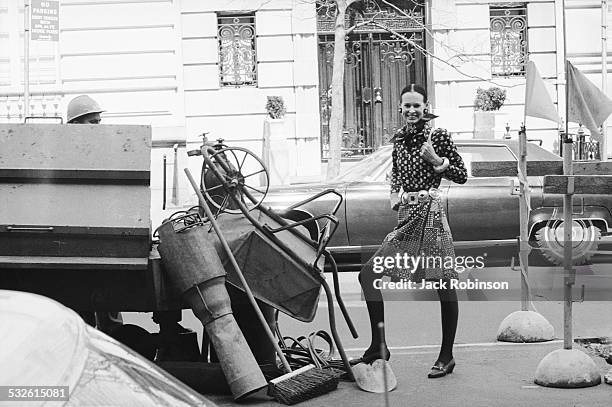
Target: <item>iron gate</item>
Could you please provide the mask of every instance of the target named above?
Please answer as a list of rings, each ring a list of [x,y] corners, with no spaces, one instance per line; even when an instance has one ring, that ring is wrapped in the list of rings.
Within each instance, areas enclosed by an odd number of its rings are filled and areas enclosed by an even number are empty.
[[[399,92],[406,84],[415,83],[426,85],[426,71],[425,56],[421,50],[425,47],[423,36],[424,21],[422,10],[406,10],[406,14],[375,8],[365,12],[360,19],[375,19],[378,24],[385,27],[365,25],[355,30],[347,36],[346,47],[344,93],[344,121],[342,143],[342,157],[358,156],[368,154],[387,142],[398,128],[402,126]],[[334,45],[334,40],[333,29],[332,21],[319,14],[318,24],[319,32],[319,44],[318,52],[321,126],[321,150],[322,158],[327,158],[329,141],[329,122],[332,104],[331,91]]]

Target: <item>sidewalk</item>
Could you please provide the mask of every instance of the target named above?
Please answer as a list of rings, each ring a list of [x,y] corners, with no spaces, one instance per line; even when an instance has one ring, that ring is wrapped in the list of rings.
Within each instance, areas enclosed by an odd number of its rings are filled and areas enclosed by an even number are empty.
[[[533,379],[538,364],[545,355],[554,350],[562,348],[562,340],[539,344],[509,344],[501,343],[455,346],[455,357],[457,366],[452,374],[440,379],[428,379],[426,375],[438,352],[437,348],[417,347],[392,350],[392,366],[399,385],[390,394],[390,406],[433,406],[438,407],[453,406],[476,407],[507,406],[515,407],[519,406],[555,407],[570,406],[591,407],[612,405],[612,386],[603,383],[598,386],[580,389],[559,389],[542,387],[534,384]],[[383,395],[363,392],[352,382],[341,382],[337,390],[327,394],[299,404],[304,407],[335,406],[363,407],[384,405]],[[258,398],[239,404],[244,405],[263,407],[282,405],[265,398]],[[230,396],[212,396],[208,397],[220,406],[236,406]],[[601,358],[593,357],[603,375],[612,367]]]

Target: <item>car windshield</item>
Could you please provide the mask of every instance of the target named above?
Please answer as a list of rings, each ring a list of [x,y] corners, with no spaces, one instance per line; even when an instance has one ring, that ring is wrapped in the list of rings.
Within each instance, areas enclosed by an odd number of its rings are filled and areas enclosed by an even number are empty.
[[[359,181],[372,182],[378,181],[385,179],[385,175],[389,168],[390,168],[392,147],[390,146],[384,146],[369,156],[349,167],[332,181],[347,182]]]
[[[347,182],[353,182],[357,181],[366,182],[384,182],[391,169],[391,159],[392,145],[382,147],[373,154],[344,170],[334,181]],[[457,149],[464,161],[468,174],[471,174],[471,163],[474,161],[491,161],[495,162],[504,161],[511,161],[516,159],[509,147],[503,144],[473,144],[456,142]]]

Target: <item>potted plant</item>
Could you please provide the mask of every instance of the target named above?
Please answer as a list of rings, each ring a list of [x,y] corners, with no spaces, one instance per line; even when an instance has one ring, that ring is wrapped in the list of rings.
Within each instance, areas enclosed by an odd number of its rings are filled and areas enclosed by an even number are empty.
[[[496,114],[503,105],[506,97],[506,90],[501,89],[498,87],[492,87],[485,89],[479,87],[476,92],[476,97],[474,101],[474,138],[494,138],[494,131],[496,118]]]
[[[284,101],[281,96],[267,96],[267,101],[265,106],[267,113],[266,119],[264,125],[264,132],[262,158],[269,171],[270,180],[270,184],[285,184],[288,182],[290,173],[289,148],[289,144],[286,138],[286,130],[284,117],[286,113],[286,109]]]
[[[282,119],[286,113],[286,110],[283,98],[280,96],[267,96],[267,102],[265,107],[269,117],[272,119]]]

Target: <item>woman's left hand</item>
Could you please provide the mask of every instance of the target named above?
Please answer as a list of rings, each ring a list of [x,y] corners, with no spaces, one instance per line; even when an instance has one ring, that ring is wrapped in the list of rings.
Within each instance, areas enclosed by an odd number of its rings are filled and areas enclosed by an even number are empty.
[[[443,163],[443,159],[437,155],[432,145],[428,142],[424,142],[421,148],[420,153],[421,157],[423,157],[426,161],[430,163],[434,166],[438,166]]]

